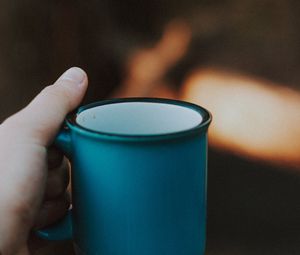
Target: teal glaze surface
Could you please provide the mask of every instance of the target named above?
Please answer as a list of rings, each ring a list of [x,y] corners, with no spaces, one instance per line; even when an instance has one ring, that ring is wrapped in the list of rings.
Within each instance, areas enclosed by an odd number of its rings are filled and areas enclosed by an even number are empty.
[[[47,239],[60,239],[59,235],[67,237],[72,225],[74,242],[84,255],[203,255],[205,250],[206,214],[207,145],[207,129],[211,119],[210,114],[204,109],[188,103],[173,100],[140,98],[132,99],[119,99],[104,101],[81,108],[77,112],[103,104],[132,101],[137,102],[159,102],[176,104],[192,108],[201,113],[204,119],[200,125],[192,129],[170,134],[142,136],[132,136],[108,134],[90,131],[81,127],[74,121],[76,113],[69,115],[66,122],[68,127],[57,137],[56,143],[67,153],[72,163],[72,192],[73,200],[72,223],[68,225],[67,221],[52,227],[52,235],[48,229],[39,231],[39,235]]]

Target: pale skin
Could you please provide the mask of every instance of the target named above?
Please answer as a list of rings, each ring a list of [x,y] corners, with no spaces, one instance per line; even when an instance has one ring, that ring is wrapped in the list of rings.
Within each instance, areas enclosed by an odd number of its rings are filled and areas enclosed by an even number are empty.
[[[1,178],[0,193],[0,255],[29,255],[28,246],[29,233],[32,229],[47,226],[62,217],[68,209],[70,203],[66,190],[68,182],[68,164],[61,153],[51,145],[67,113],[79,105],[86,91],[88,82],[87,76],[84,71],[78,68],[72,68],[67,71],[52,85],[47,87],[26,107],[3,122],[0,126],[0,174]]]

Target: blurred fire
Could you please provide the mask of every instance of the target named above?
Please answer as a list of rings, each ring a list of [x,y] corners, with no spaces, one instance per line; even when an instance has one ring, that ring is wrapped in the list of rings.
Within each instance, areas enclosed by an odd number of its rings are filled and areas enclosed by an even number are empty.
[[[214,69],[196,70],[189,74],[178,92],[170,87],[164,78],[168,70],[174,65],[186,54],[191,38],[190,28],[182,21],[173,21],[166,28],[164,34],[159,42],[151,48],[140,49],[133,53],[128,60],[127,69],[127,75],[123,83],[113,97],[155,97],[176,98],[196,103],[203,106],[211,111],[213,116],[213,122],[209,132],[211,146],[245,157],[265,161],[270,163],[300,168],[300,93],[264,80],[218,70]]]
[[[119,89],[112,95],[115,97],[126,97],[157,96],[161,93],[160,97],[174,97],[174,91],[170,91],[164,77],[169,70],[186,54],[191,38],[191,32],[189,26],[184,21],[178,20],[174,20],[167,25],[165,29],[162,37],[153,47],[140,49],[136,50],[129,58],[127,62],[127,73],[125,78]]]
[[[210,141],[211,145],[243,156],[247,156],[255,159],[264,160],[273,163],[287,165],[294,167],[299,167],[300,159],[300,94],[295,91],[271,83],[267,81],[215,70],[206,69],[208,70],[199,70],[190,75],[182,87],[181,98],[204,106],[211,111],[214,118],[210,131]]]

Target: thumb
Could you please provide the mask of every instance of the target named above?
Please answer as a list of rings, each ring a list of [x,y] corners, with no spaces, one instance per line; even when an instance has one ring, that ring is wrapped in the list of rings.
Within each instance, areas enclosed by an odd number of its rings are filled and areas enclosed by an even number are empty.
[[[29,105],[19,112],[7,119],[3,124],[4,126],[8,124],[10,132],[17,134],[27,141],[33,142],[45,146],[51,143],[59,129],[66,115],[76,107],[79,105],[87,89],[88,79],[86,73],[81,69],[77,67],[73,67],[68,70],[53,84],[43,89],[32,101]]]

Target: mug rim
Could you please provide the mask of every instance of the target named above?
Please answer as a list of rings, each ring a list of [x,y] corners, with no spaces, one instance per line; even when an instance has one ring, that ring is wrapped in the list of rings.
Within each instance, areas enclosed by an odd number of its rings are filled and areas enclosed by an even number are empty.
[[[93,137],[111,140],[134,141],[148,141],[159,140],[172,139],[178,137],[183,137],[187,136],[194,135],[207,131],[208,127],[212,120],[212,116],[210,112],[204,108],[196,104],[180,100],[162,98],[146,97],[132,97],[128,98],[117,98],[104,100],[91,103],[80,107],[74,111],[68,114],[65,120],[66,127],[81,134],[87,135]],[[193,110],[197,112],[202,116],[202,120],[199,124],[194,127],[183,130],[173,132],[157,134],[124,134],[109,132],[98,131],[87,128],[77,123],[76,119],[79,114],[84,111],[88,109],[103,105],[119,103],[124,103],[126,102],[142,102],[157,103],[170,104],[188,108]]]

